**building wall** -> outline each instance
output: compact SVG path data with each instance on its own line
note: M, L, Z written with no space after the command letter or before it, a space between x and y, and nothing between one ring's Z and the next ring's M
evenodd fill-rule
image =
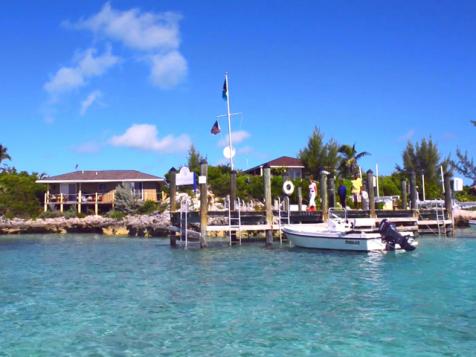
M115 182L109 182L105 183L82 183L81 188L83 196L90 200L95 200L95 194L97 191L100 204L101 203L113 203L115 194L115 189L121 183ZM159 188L159 184L156 182L143 182L143 197L144 201L147 200L157 201L157 191ZM58 197L59 202L60 188L60 184L49 184L50 194ZM76 186L75 194L79 188L79 184L75 184ZM72 196L71 199L76 200L76 196Z

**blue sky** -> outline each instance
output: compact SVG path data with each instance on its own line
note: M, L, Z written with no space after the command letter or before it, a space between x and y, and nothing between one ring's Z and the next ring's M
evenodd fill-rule
M221 97L224 71L229 71L231 110L242 114L233 119L232 128L236 136L236 168L244 169L282 155L294 156L304 146L315 125L328 137L373 153L362 161L363 169L374 168L377 162L382 173L390 173L401 160L401 153L407 142L430 136L437 142L443 155L452 154L457 147L476 153L475 129L468 121L476 119L476 3L472 1L199 1L25 1L3 2L0 14L0 36L2 47L0 62L0 143L7 146L13 159L10 164L22 170L44 172L52 175L74 170L76 164L82 169L135 169L162 176L171 166L178 167L185 163L187 149L191 142L212 164L223 163L223 135L214 136L209 133L216 116L226 113L225 101ZM222 131L228 130L226 120L220 119Z

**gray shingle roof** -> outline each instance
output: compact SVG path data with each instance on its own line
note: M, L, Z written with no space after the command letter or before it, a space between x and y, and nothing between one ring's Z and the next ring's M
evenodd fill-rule
M133 181L141 182L142 181L164 181L164 179L160 177L144 173L134 170L106 170L88 171L85 170L81 171L77 171L54 176L47 177L36 182L41 183L50 183L67 181L68 182L110 182Z

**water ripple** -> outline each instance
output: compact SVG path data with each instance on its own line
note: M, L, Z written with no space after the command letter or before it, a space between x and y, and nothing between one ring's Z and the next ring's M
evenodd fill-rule
M476 240L466 239L449 240L429 238L421 239L419 250L408 254L371 254L313 251L287 248L263 249L260 243L231 248L222 247L198 250L169 249L167 240L109 239L93 235L77 235L0 237L0 356L159 356L269 356L300 355L355 356L405 355L473 355L476 350L476 296L475 265Z

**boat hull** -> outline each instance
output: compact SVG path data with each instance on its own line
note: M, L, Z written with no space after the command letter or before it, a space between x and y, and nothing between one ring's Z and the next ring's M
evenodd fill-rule
M338 232L325 230L325 226L319 225L298 225L294 227L292 225L283 227L284 233L294 246L298 247L316 249L334 250L361 251L367 252L372 251L386 251L386 243L382 241L380 234L376 233L354 232ZM394 249L401 249L398 243Z

